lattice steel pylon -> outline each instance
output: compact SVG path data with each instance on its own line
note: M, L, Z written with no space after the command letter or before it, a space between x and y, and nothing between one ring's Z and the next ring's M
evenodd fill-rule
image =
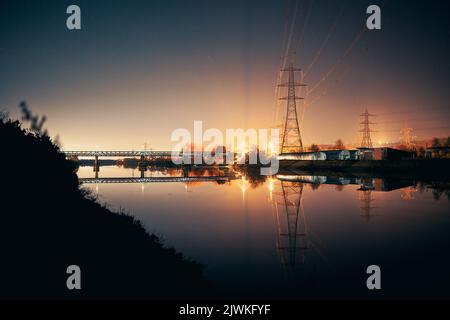
M288 82L277 85L280 87L287 87L287 96L279 98L282 100L286 100L287 102L286 116L282 134L281 153L298 153L303 151L303 147L297 114L297 100L303 100L303 98L296 95L296 87L305 87L306 85L301 82L299 83L295 82L295 72L297 71L302 72L302 70L294 67L292 62L287 69L281 69L288 72ZM301 73L300 79L303 80L303 73Z
M407 147L410 147L411 145L411 134L412 128L410 128L405 124L401 131L402 135L402 144Z
M359 123L363 125L363 129L359 131L363 133L362 137L361 146L363 148L373 148L372 140L371 139L370 132L374 132L374 131L370 129L370 125L376 123L370 122L369 118L375 116L375 115L369 113L367 109L366 109L364 113L359 116L363 117L363 121Z

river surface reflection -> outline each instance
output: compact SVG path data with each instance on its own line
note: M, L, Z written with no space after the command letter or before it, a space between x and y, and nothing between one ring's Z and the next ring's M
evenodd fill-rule
M428 184L399 179L354 178L318 176L290 173L268 178L234 172L184 172L173 169L151 170L142 173L137 169L128 169L104 165L98 174L98 180L85 180L84 187L90 189L113 210L123 209L143 222L148 231L162 237L167 246L172 246L186 256L203 264L205 275L227 296L235 298L305 298L326 297L330 298L405 297L450 297L450 209L449 192L444 188L432 188ZM382 272L382 291L369 291L366 286L366 268L373 264L379 265ZM219 181L211 180L152 181L151 177L219 176L231 177ZM91 167L80 167L77 175L81 178L96 178ZM131 178L132 180L108 181L101 178Z

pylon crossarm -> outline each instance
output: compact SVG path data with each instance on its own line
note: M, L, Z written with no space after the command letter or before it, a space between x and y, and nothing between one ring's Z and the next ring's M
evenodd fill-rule
M300 86L305 87L307 86L307 84L299 83L292 83L294 84L287 83L284 83L276 85L279 87L287 87L291 86L300 87Z
M299 97L282 97L278 99L283 100L292 100L290 99L294 100L292 99L298 100L302 100L305 98Z
M289 68L281 69L281 71L293 71L298 72L303 70L301 68L297 68L291 67Z

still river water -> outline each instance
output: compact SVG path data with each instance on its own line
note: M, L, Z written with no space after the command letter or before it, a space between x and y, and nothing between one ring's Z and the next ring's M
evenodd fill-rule
M226 181L178 181L106 180L86 180L84 186L98 195L99 201L114 210L123 209L140 220L150 233L154 233L164 239L164 243L205 266L204 273L226 296L234 298L363 298L450 297L450 193L444 189L433 189L426 183L392 180L324 177L299 174L286 174L266 179L237 173L234 178ZM141 173L136 169L127 169L114 166L102 166L98 178L117 177L141 178ZM366 286L366 267L374 264L381 268L381 290L369 291ZM172 170L145 171L145 178L183 176L183 172ZM80 167L77 174L81 178L94 178L93 167ZM198 172L187 174L192 176L217 175L217 172Z

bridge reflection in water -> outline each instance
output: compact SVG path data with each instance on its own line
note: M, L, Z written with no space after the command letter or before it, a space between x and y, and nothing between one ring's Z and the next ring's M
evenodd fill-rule
M191 182L211 182L224 183L238 178L234 172L227 167L217 166L199 167L188 165L183 165L179 168L173 170L169 167L165 168L169 170L169 175L166 174L146 177L146 172L160 171L147 165L138 165L139 177L134 177L134 169L132 177L99 177L99 170L96 170L96 164L94 164L94 177L87 177L79 178L79 182L87 184L125 183L152 183L175 182L182 182L186 183Z
M160 182L158 183L167 182L206 182L210 181L223 182L229 181L236 178L233 176L210 176L188 177L176 177L171 176L167 177L146 177L142 178L126 177L93 178L79 178L80 183L144 183L151 183Z

